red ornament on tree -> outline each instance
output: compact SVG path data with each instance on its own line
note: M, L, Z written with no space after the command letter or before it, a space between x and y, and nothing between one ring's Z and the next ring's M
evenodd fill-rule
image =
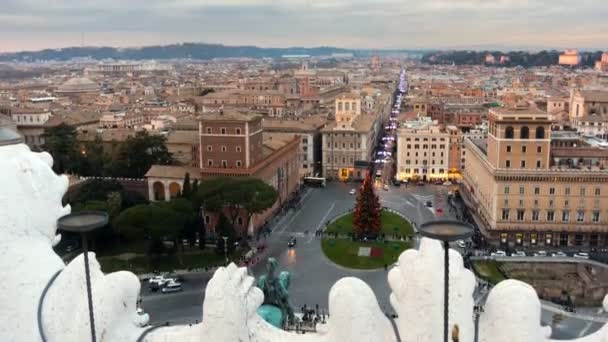
M368 235L376 235L380 232L381 226L381 218L380 214L381 208L378 196L375 194L372 180L370 172L368 171L356 199L356 204L353 216L353 223L356 237L361 238Z

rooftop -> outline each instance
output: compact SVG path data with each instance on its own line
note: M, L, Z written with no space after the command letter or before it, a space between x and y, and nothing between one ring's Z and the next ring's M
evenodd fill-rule
M234 111L224 112L226 111L222 112L205 113L199 116L199 120L204 121L247 121L249 122L258 120L262 118L260 115L254 114L247 114Z

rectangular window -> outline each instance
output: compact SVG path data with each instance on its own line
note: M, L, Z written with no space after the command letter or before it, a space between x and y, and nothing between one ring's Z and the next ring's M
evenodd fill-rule
M554 221L554 211L547 211L547 221L551 222Z
M228 164L226 160L222 160L221 162L222 168L227 168L228 166Z
M242 163L240 160L237 160L236 163L236 167L239 168L241 167ZM304 168L308 167L305 165L307 164L302 165L304 166Z
M525 168L526 164L525 160L521 160L521 168Z
M536 168L541 168L541 161L539 160L537 160L536 164Z
M212 132L212 128L211 127L207 127L206 130L207 134L211 134Z
M542 153L542 147L541 146L537 146L537 153Z
M595 188L595 196L600 196L601 191L600 188Z
M221 146L221 151L224 152L228 151L227 150L226 146L224 145Z
M570 188L568 187L566 188L565 189L565 195L570 195Z
M504 189L504 194L509 194L510 189L509 186L505 186Z
M509 204L509 203L508 199L505 199L504 202L504 206L508 206Z
M527 149L527 147L526 146L522 146L522 153L526 153Z
M221 130L220 130L222 135L225 135L226 133L226 128L221 128Z
M525 193L525 189L524 186L520 186L519 190L519 194L523 194Z
M213 160L209 159L208 160L208 166L211 166L209 167L213 166Z
M540 193L540 189L539 187L535 187L534 189L534 193L535 195L539 195Z
M563 212L562 210L562 222L568 222L569 220L569 212L568 210L564 210Z
M511 165L510 160L506 160L505 162L505 166L506 168L510 168Z
M549 194L552 195L556 194L555 193L555 188L551 187L549 190Z
M509 153L511 152L511 147L512 146L508 145L506 147L506 152Z
M502 212L502 220L509 220L509 209L503 209Z
M212 145L208 145L207 144L206 149L208 152L212 152L213 148L212 149Z
M578 210L577 213L577 217L576 221L579 222L583 222L584 220L584 211L582 210Z
M585 189L586 188L582 187L580 189L580 196L585 196Z
M592 222L594 223L598 223L599 221L600 216L600 212L598 211L594 211L592 214Z
M523 221L524 219L524 210L517 210L517 220L519 221Z
M533 210L532 213L532 220L534 221L538 221L539 219L539 210Z

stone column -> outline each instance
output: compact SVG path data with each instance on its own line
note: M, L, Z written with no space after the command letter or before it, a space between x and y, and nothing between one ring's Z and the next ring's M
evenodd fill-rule
M171 197L170 193L169 186L168 182L164 181L163 184L163 186L165 194L165 201L170 201Z

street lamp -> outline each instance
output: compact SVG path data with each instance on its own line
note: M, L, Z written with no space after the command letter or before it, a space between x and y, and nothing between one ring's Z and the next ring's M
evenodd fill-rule
M228 236L223 236L224 244L225 263L227 266L228 264Z
M448 326L449 292L449 242L469 238L473 233L473 228L459 221L453 220L440 220L436 221L431 221L421 225L419 231L422 236L442 241L444 249L444 342L448 342L449 331Z
M83 211L81 212L74 213L61 217L58 221L58 228L61 230L70 232L79 233L81 237L84 256L85 273L87 292L89 316L92 342L96 342L96 338L94 320L94 314L92 296L91 284L89 267L87 233L108 224L108 213L97 211Z

